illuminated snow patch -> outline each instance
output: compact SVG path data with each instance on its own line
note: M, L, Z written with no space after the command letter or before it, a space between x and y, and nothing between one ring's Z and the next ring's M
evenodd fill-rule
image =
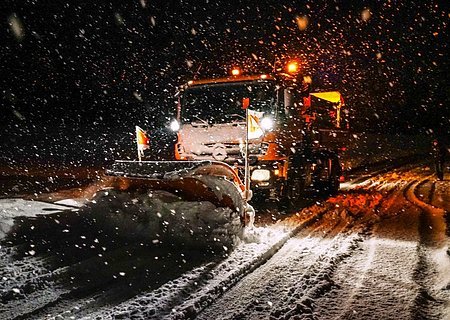
M48 215L60 211L66 210L69 208L62 206L38 201L34 201L19 199L0 199L0 240L10 231L14 224L14 219L18 217L35 217L39 215Z
M64 206L78 207L82 206L82 203L73 199L65 199L61 200L54 202L55 204L66 205Z
M269 243L281 239L287 235L288 231L283 227L277 226L273 226L269 228L260 227L246 228L245 227L242 235L242 239L244 243L256 243L260 244Z

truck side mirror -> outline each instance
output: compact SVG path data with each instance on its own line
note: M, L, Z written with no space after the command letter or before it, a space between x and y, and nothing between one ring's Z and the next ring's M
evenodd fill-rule
M292 94L289 89L284 89L284 105L286 110L291 110L294 105L294 99Z
M290 89L284 89L284 102L285 112L286 116L291 117L298 115L295 109L295 99L294 95L291 91Z

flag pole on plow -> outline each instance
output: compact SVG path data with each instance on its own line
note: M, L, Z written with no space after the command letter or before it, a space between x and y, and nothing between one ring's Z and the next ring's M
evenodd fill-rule
M243 98L242 103L242 108L245 109L246 115L245 153L245 159L244 183L245 187L244 202L245 210L249 220L248 224L251 229L254 225L255 212L252 206L248 203L252 197L252 191L250 188L250 179L249 156L249 133L253 133L254 130L249 131L251 130L249 129L260 128L251 121L255 119L252 116L249 112L250 98Z
M137 153L139 162L141 161L143 156L144 156L144 150L149 149L149 139L147 135L147 134L148 133L138 126L136 126L136 135L137 149Z
M242 108L245 109L246 115L246 127L245 144L245 148L244 169L244 182L246 195L245 197L245 201L247 201L249 189L250 189L249 176L249 170L248 155L249 145L248 147L249 133L249 117L248 108L250 103L250 99L248 98L243 98L242 103Z

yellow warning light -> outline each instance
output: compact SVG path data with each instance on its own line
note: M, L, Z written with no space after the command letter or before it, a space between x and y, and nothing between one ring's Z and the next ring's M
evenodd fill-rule
M304 76L303 79L304 83L310 84L312 83L312 79L311 76Z
M231 74L234 76L239 76L241 73L240 69L236 67L231 70Z
M287 65L286 70L287 68L287 72L291 74L296 73L299 71L299 65L298 61L290 61Z

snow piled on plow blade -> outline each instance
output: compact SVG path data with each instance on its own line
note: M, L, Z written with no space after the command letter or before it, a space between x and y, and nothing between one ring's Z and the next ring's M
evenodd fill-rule
M114 233L117 237L134 239L142 241L150 241L154 243L173 244L187 246L233 246L242 235L243 229L238 213L227 207L218 207L208 201L185 201L173 194L164 190L130 191L106 190L98 193L92 201L80 210L80 214L91 215L95 220L96 224L109 233Z
M242 193L243 184L232 167L220 161L143 161L141 162L116 160L111 168L106 171L107 175L115 177L115 180L112 185L114 189L129 191L132 190L163 190L180 195L183 199L193 201L208 201L220 207L228 207L235 211L239 212L242 220L245 220L245 206Z

